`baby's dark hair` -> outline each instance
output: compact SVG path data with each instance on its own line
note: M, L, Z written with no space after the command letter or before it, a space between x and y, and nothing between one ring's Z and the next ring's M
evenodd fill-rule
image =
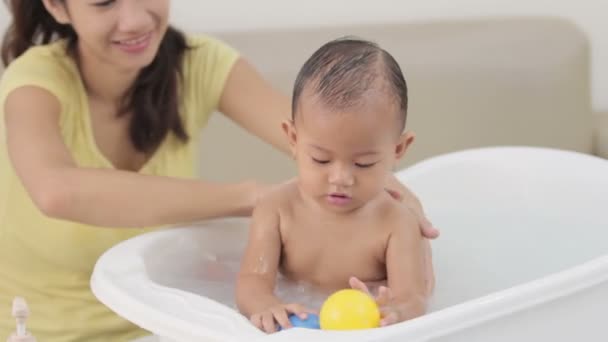
M324 105L337 110L349 109L359 105L364 101L364 95L370 90L385 87L392 96L399 109L401 116L401 131L405 126L408 104L407 85L399 64L390 54L375 43L353 37L344 37L329 42L320 47L305 63L301 69L295 81L292 98L292 119L295 120L298 104L304 90L308 88Z

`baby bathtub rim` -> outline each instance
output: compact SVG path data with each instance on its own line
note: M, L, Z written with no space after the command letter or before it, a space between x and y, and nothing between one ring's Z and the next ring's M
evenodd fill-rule
M520 284L432 312L412 320L380 329L367 330L365 336L358 332L324 332L324 337L344 338L373 341L377 338L393 336L397 333L418 340L444 336L452 332L520 311L567 296L575 294L608 281L608 255L604 255L582 264ZM184 331L178 328L191 329L193 323L174 320L172 316L153 306L132 298L119 286L113 283L105 272L101 272L96 268L91 281L91 287L96 297L105 305L126 319L143 328L162 336L175 336L174 332ZM144 236L150 240L150 244L168 236L201 228L197 226L176 226L171 228L149 233L124 241L107 251L110 257L113 249L133 249L132 245L138 246L142 241L134 241ZM216 339L220 335L220 340L239 340L227 336L223 333L197 324L195 329L203 329ZM154 311L143 320L136 314L143 311ZM314 331L301 331L312 337L322 337ZM252 341L269 337L263 334L251 337ZM177 289L171 289L178 293L188 295L194 294ZM99 287L101 281L105 284L103 289ZM226 305L213 301L218 305ZM163 335L163 331L171 334ZM99 263L104 262L101 257ZM114 298L108 301L107 297Z
M452 328L442 329L440 334L435 333L424 338L430 338L447 335L452 332L520 311L567 296L575 294L599 285L608 281L608 250L607 253L587 261L587 262L546 275L525 283L519 284L476 298L441 309L410 321L416 325L425 326L433 323L433 319L443 320L447 324L456 316L456 323L461 317L470 316L460 324L453 324ZM413 165L395 172L397 179L404 184L431 169L437 168L450 163L496 153L505 154L525 154L525 158L533 155L538 156L565 157L608 169L608 160L592 155L576 151L547 147L519 145L498 145L465 149L431 157L420 161ZM478 315L481 310L486 310L486 315ZM504 310L492 311L505 305Z
M124 255L126 251L143 251L156 242L168 236L174 235L173 231L180 230L197 230L216 221L244 221L242 217L235 217L196 222L186 225L172 225L125 240L108 249L96 262L90 281L91 290L97 299L122 318L158 336L164 337L175 336L175 331L180 335L185 335L180 331L192 331L194 325L191 321L175 320L173 316L160 309L155 305L147 303L129 295L125 288L112 280L112 273L105 267L100 267L106 263L120 263L124 269L124 259L121 263L120 256ZM129 263L131 270L141 272L139 279L145 279L155 286L140 286L141 290L151 293L154 288L162 288L174 294L180 294L185 297L199 296L182 290L161 285L149 278L145 270L143 257L140 253L134 252L130 254L137 258ZM198 332L204 330L206 336L213 336L213 340L224 341L239 341L238 336L230 336L226 333L210 328L206 325L199 324L194 326ZM203 297L223 307L227 310L236 312L227 306L207 297ZM139 313L146 312L145 318ZM261 331L258 336L264 336ZM162 334L169 331L171 334ZM249 322L243 316L244 321Z
M372 340L386 336L393 336L397 333L419 340L441 336L503 316L528 309L543 303L548 303L560 298L573 295L608 281L608 255L603 255L581 264L520 284L429 313L424 316L399 324L381 329L370 330L364 335L359 332L325 332L324 337ZM548 148L513 146L501 146L499 147L487 147L454 152L424 160L407 169L396 172L397 179L406 183L409 177L414 177L428 168L461 158L466 154L502 152L546 153L557 154L574 158L600 161L600 164L608 166L608 161L597 157L577 152ZM138 307L154 311L155 331L167 322L162 316L172 318L154 307L138 301L121 292L120 288L111 282L106 281L105 286L112 284L114 294L124 299L122 307L117 308L103 299L102 289L96 288L100 278L96 265L91 281L91 288L100 301L130 321L144 328L151 326L151 314L144 320L139 320L134 309L129 311L128 307ZM187 225L175 226L130 239L111 248L98 260L98 264L114 249L131 248L132 240L145 238L160 239L176 230L194 230L201 224L213 224L213 220ZM178 332L173 321L169 326L163 327L162 331ZM306 335L317 338L322 336L311 331L306 331ZM182 326L191 326L191 323L180 322ZM214 336L218 333L205 328ZM295 331L284 331L289 335ZM123 315L130 311L135 314ZM187 291L175 290L187 294ZM138 240L134 246L141 244ZM238 221L244 218L233 218ZM258 340L253 335L251 339ZM220 220L233 220L229 218Z
M451 163L455 161L466 159L477 158L484 155L488 155L496 153L502 154L506 153L510 154L517 153L524 154L549 155L556 156L560 155L566 157L594 163L608 168L608 160L597 156L577 151L554 148L550 147L506 145L497 145L482 147L465 149L434 156L421 160L410 166L395 171L395 176L398 180L407 185L407 178L416 177L428 170L428 169L440 167L445 164Z

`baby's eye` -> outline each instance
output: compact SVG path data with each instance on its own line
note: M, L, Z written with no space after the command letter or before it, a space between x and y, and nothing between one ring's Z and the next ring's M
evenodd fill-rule
M101 1L93 3L94 6L99 7L105 7L110 5L114 3L116 1L114 0L107 0L105 1Z
M328 164L329 162L329 160L321 159L319 159L312 157L312 159L315 163L320 164Z
M375 163L355 163L356 166L360 168L369 168L377 164L377 162L373 162Z

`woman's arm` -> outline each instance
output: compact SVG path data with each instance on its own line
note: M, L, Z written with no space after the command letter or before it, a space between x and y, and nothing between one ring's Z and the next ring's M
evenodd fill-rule
M280 92L263 79L251 64L241 58L235 64L225 85L220 101L219 108L222 113L245 129L283 152L288 153L289 149L288 143L281 129L281 125L283 121L291 118L291 105L289 97Z
M81 168L76 165L62 139L59 124L60 105L56 97L41 88L28 86L16 89L8 96L5 105L5 117L9 157L17 174L36 205L46 216L100 226L117 227L139 227L184 222L231 215L249 215L254 205L257 187L256 183L226 184L217 184L193 180L187 180L156 176L147 176L131 172L108 169Z

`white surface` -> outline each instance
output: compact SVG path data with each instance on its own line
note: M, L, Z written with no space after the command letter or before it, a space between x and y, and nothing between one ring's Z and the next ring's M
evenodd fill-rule
M212 1L208 0L172 0L173 21L179 26L189 30L214 32L268 28L308 27L375 22L398 21L413 21L435 19L497 16L510 15L553 15L571 19L589 35L592 47L592 62L593 102L596 111L608 111L608 34L608 21L605 16L608 11L608 3L604 0L581 0L577 1L559 0L440 0L428 1L406 0L377 0L372 2L361 0L312 0L295 2L280 0L259 0L255 1L235 0ZM0 29L6 28L8 15L5 6L0 6Z
M230 264L240 254L245 242L246 220L212 221L206 229L196 226L150 233L125 242L111 249L100 258L93 274L92 287L97 297L112 309L133 322L173 341L456 341L542 341L563 342L577 340L599 341L608 336L608 328L604 322L608 299L608 216L604 208L608 195L608 161L580 154L542 149L514 148L487 148L433 158L398 174L420 197L429 215L442 230L442 237L433 244L437 286L430 313L423 317L385 328L359 332L334 332L292 329L271 335L264 335L251 326L243 317L228 307L198 294L204 294L229 304L232 299ZM201 279L218 282L217 286L200 287Z

